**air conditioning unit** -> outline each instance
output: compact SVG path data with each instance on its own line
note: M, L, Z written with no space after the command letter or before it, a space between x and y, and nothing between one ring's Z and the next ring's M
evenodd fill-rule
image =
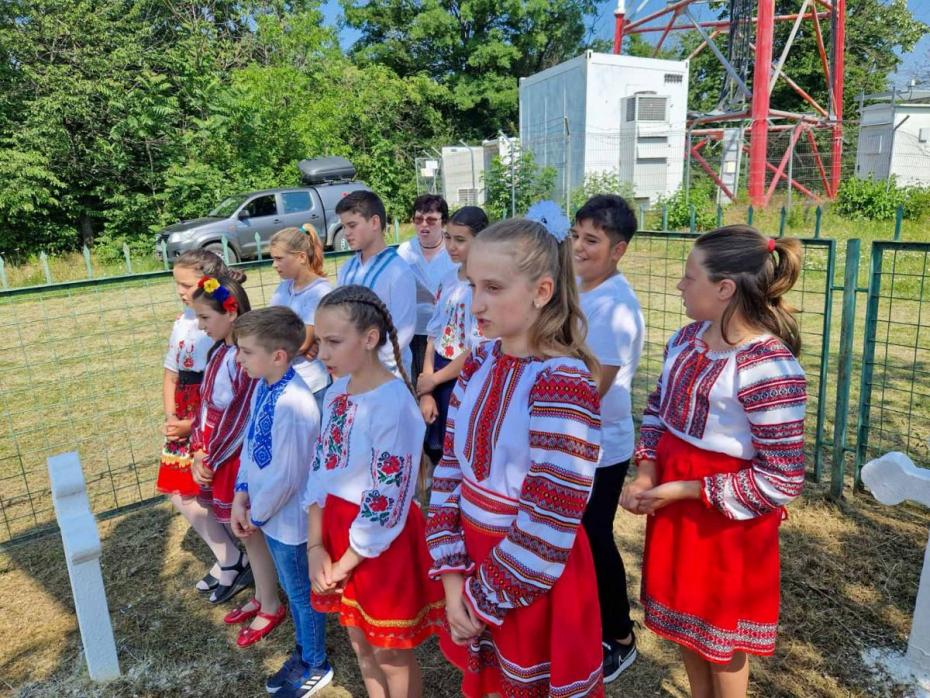
M658 96L654 93L638 93L627 99L626 122L668 122L668 110L669 96Z

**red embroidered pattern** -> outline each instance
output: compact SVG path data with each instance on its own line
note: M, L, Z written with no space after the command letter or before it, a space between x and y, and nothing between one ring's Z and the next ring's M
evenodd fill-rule
M471 415L464 452L470 464L475 477L479 482L485 480L489 476L494 447L502 427L503 417L502 409L507 405L525 367L526 362L507 356L499 356L491 370L491 374L482 387L476 402L477 407Z

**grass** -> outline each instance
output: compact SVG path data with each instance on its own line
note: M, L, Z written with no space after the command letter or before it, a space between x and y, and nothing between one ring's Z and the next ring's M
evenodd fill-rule
M261 644L244 651L234 646L235 631L221 622L227 608L211 608L192 588L208 564L206 549L166 503L99 524L103 543L102 566L123 677L100 687L86 677L63 556L58 541L15 548L0 555L0 685L16 698L77 697L136 698L205 695L262 695L262 679L279 667L294 640L289 622ZM824 502L820 488L813 486L790 509L790 516L782 526L783 596L781 632L774 658L752 659L752 696L770 698L793 696L826 697L905 696L905 691L866 671L860 657L867 647L904 649L926 537L926 513L913 506L886 508L865 497L837 505ZM608 691L608 696L687 696L687 683L674 646L642 628L638 631L640 658ZM344 630L331 619L326 644L336 667L335 685L319 695L323 698L366 695ZM644 520L621 511L615 523L615 534L627 565L631 596L638 595ZM456 696L460 678L431 641L418 650L428 697ZM641 608L634 603L634 619L642 620Z
M159 450L161 359L169 326L180 309L169 276L157 275L131 281L0 297L0 541L33 533L53 521L45 463L49 454L78 449L95 512L103 512L151 497ZM95 689L83 673L62 556L56 538L11 548L0 556L0 680L17 696L76 695L126 696L217 695L230 690L259 693L261 676L275 669L287 650L286 632L252 652L237 652L221 622L222 610L207 608L189 588L207 565L203 549L164 504L100 523L105 549L103 564L125 677L107 688ZM843 696L902 695L869 680L858 654L865 647L904 645L926 537L926 515L915 507L883 508L862 494L835 505L823 501L823 486L811 485L784 525L784 632L775 658L754 663L754 696ZM930 347L930 254L918 251L885 257L883 295L878 304L878 340L868 458L887 449L905 447L920 461L930 432L930 385L927 358ZM690 242L642 234L622 264L643 305L647 323L647 345L634 389L634 411L639 410L658 373L665 339L684 322L676 285ZM829 280L823 248L808 248L802 280L789 299L803 311L799 316L807 349L801 358L811 382L810 416L816 412L825 288L842 280L843 242L837 246L836 275ZM686 683L672 648L644 631L641 661L608 695L686 695ZM821 449L827 474L835 397L841 292L834 294L825 400L827 444ZM339 665L338 687L327 695L362 695L359 678L343 633L333 626L329 640ZM643 521L620 513L615 530L631 572L630 588L636 590ZM458 680L431 645L421 652L430 696L454 695ZM248 290L255 306L265 305L279 279L267 263L249 270ZM857 312L851 410L858 409L865 303L860 294ZM853 231L868 239L886 237L881 230L864 229ZM868 262L862 260L858 285L868 284ZM24 623L23 609L42 622ZM856 443L855 418L847 443Z

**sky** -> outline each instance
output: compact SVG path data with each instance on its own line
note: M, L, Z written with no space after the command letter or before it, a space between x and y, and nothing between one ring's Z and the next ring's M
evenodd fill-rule
M921 68L925 68L930 61L930 34L927 34L916 46L914 50L905 55L897 74L888 77L895 85L907 85L913 74ZM596 37L601 38L612 38L614 25L613 10L616 6L614 0L602 0L599 4L601 9L594 26ZM640 17L644 14L666 6L666 0L626 0L628 12ZM916 18L930 25L930 0L907 0L908 6ZM324 13L328 23L335 25L342 15L338 0L327 0L324 7ZM354 42L359 34L352 29L343 29L340 33L340 42L346 49ZM701 13L697 13L697 17L701 20Z

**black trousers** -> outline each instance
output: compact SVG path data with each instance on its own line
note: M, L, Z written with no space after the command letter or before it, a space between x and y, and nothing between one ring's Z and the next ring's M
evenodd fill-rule
M428 336L424 335L414 335L411 341L410 346L412 357L411 373L410 380L415 388L419 376L422 372L424 365L425 354L427 346Z
M625 569L613 536L613 525L623 484L630 464L628 460L612 465L598 468L595 474L593 489L582 522L589 539L593 555L597 580L603 636L603 640L624 639L629 635L633 627L631 618Z

